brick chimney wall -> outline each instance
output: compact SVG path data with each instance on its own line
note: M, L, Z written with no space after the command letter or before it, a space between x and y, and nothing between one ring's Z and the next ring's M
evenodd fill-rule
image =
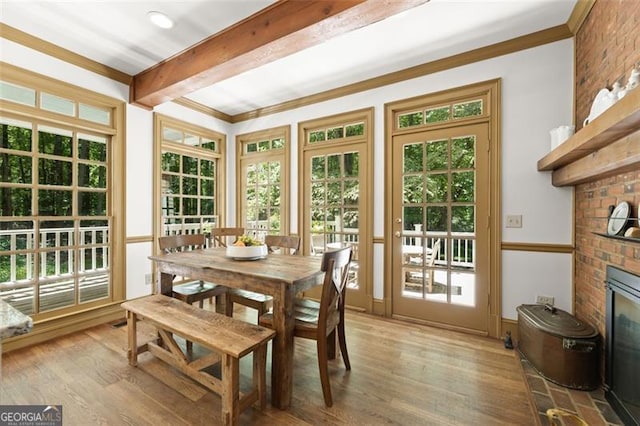
M614 265L630 272L640 275L640 242L628 242L597 236L593 232L606 233L608 207L626 200L632 206L631 215L637 219L640 214L640 170L605 178L575 186L575 242L576 246L575 269L575 308L576 316L593 324L605 337L605 297L604 282L607 265ZM622 86L626 85L631 69L640 63L640 2L633 0L597 0L575 38L576 59L575 116L576 129L581 128L584 120L589 114L595 95L604 87L610 88L617 80Z

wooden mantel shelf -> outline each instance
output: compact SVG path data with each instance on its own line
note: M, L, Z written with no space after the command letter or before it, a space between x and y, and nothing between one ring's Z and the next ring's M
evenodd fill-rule
M616 103L562 144L538 161L537 166L539 171L553 171L553 186L561 186L572 185L640 167L640 109L640 88L631 91L623 98Z

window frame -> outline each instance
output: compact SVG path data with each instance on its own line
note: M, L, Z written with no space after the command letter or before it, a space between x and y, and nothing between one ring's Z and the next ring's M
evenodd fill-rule
M225 155L226 135L222 133L158 113L154 113L154 162L153 166L154 186L154 209L153 216L154 242L161 236L165 235L164 230L162 203L162 157L164 149L180 154L207 160L212 160L216 162L214 179L215 183L214 205L216 206L213 215L205 215L214 217L217 226L224 226L225 222L226 202L226 159ZM214 151L181 143L168 142L163 140L163 131L165 127L181 131L186 134L199 136L206 139L216 141L217 149ZM158 246L154 244L154 253L160 252ZM206 232L201 225L197 231ZM195 228L187 231L194 232Z
M109 186L106 197L107 208L106 215L100 217L110 219L109 239L107 243L109 272L109 296L78 304L79 293L74 296L76 302L72 305L39 313L37 305L33 317L36 327L26 341L39 338L38 334L84 322L91 321L102 316L103 321L106 312L113 313L126 296L126 270L125 229L124 225L126 188L125 181L126 152L125 141L125 123L126 103L122 101L0 61L3 69L1 81L35 90L35 102L33 106L5 99L0 99L0 113L7 118L31 123L33 132L37 133L38 126L49 126L59 129L72 130L74 134L97 134L107 139L107 151L108 165L106 175ZM39 108L42 92L73 102L77 106L73 116ZM80 118L80 105L90 106L110 113L110 123L106 124ZM47 217L52 218L62 217L74 221L91 219L91 216L80 216L77 211L70 215ZM78 241L79 237L70 246L59 246L77 251L86 246ZM79 160L77 152L68 161L74 164L87 164L91 161ZM31 250L37 258L48 249L48 247L35 247ZM85 190L90 188L80 188L77 184L77 177L74 175L72 187L75 195L79 189ZM34 173L29 188L43 186L35 181L38 174ZM39 332L38 324L47 322L49 330ZM40 216L32 212L32 216L25 216L26 220L38 221ZM35 288L39 289L40 273L33 278ZM35 158L48 158L47 154L36 154ZM38 135L32 135L32 142L38 140ZM31 152L37 151L39 147L32 147ZM11 183L2 183L6 187L11 187ZM34 224L34 231L39 228ZM33 199L32 205L38 201Z

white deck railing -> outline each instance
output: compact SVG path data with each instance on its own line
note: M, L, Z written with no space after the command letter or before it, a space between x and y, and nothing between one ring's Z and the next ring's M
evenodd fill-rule
M75 274L74 261L75 245L78 244L78 274L89 274L93 272L109 270L108 258L108 226L80 228L76 238L76 230L72 228L41 228L39 234L40 248L39 255L39 269L41 279L52 281L56 277L69 276ZM27 230L0 230L0 241L9 241L9 245L6 251L9 257L10 269L8 283L14 283L21 281L32 281L35 277L35 265L30 259L34 257L35 230L25 229ZM24 258L24 276L18 276L20 258ZM0 256L7 256L1 250Z
M402 233L402 241L403 247L432 247L434 243L437 239L441 239L440 254L434 264L443 266L447 264L447 257L450 253L451 258L450 265L453 267L472 268L475 264L475 258L476 242L474 233L456 233L446 234L430 233L426 235L423 231L417 230L404 230ZM446 245L451 243L451 249Z
M107 226L81 228L77 231L73 228L44 228L39 230L39 250L35 250L36 239L34 230L0 230L0 241L9 242L0 252L0 257L9 257L10 271L4 271L0 285L0 297L25 314L30 315L36 312L42 312L74 305L77 299L80 303L107 297L110 293L109 288L109 239ZM39 259L38 269L33 261ZM36 281L38 294L36 300L35 285ZM34 306L34 301L38 301L38 307ZM39 276L36 280L36 270Z

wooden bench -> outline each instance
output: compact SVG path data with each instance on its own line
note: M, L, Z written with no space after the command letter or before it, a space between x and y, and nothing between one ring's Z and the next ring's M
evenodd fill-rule
M273 330L228 317L224 315L198 308L164 295L153 295L121 303L127 313L128 337L128 357L130 365L136 366L138 354L148 351L160 359L179 369L184 374L221 396L222 420L225 425L233 425L237 424L240 413L257 401L261 410L266 406L266 359L267 343L276 335ZM251 391L245 394L241 393L239 387L239 359L253 351L253 385ZM136 321L142 319L156 326L160 337L158 342L151 342L138 346ZM213 352L193 361L174 339L175 334L213 351ZM220 379L202 370L221 361L221 375Z

